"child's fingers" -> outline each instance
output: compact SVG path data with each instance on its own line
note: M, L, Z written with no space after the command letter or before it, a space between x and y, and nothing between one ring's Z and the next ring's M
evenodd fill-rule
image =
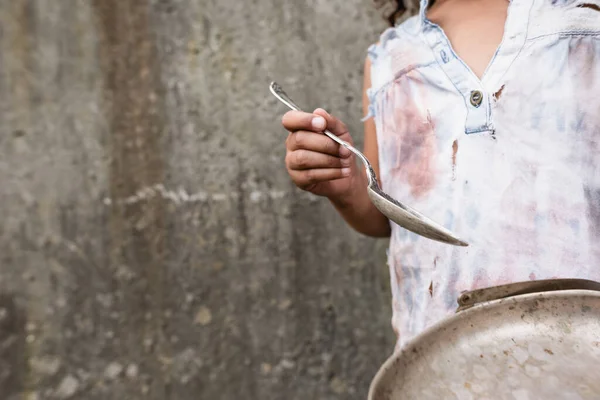
M311 169L298 171L296 170L289 170L290 177L297 186L302 189L306 189L316 184L343 178L350 175L350 168L320 168L318 169Z
M299 111L288 111L282 118L282 124L288 131L293 132L301 130L317 132L322 132L326 127L326 119L322 116Z
M326 136L320 133L316 133L308 131L298 131L288 136L286 143L286 148L288 152L291 152L302 149L327 154L334 156L339 156L345 158L349 157L350 151L335 142Z

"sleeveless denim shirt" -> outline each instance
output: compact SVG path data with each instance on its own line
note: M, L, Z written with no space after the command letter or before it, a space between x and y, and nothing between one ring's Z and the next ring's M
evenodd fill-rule
M426 19L427 0L422 0L420 14L384 32L379 43L369 48L372 87L367 91L370 102L368 117L374 117L377 131L381 183L385 191L453 231L471 245L465 248L440 243L421 237L393 224L388 254L393 300L392 325L398 337L397 348L432 324L455 312L461 291L521 281L554 278L582 278L600 281L600 2L596 0L512 0L509 6L503 39L482 78L478 78L455 53L442 29Z

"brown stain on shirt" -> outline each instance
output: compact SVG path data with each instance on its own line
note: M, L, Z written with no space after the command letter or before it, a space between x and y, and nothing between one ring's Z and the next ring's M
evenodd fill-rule
M594 43L590 37L581 37L571 41L569 45L568 63L569 69L576 71L576 75L578 78L574 83L578 89L585 89L597 79L593 67L597 61L597 55L594 47ZM583 91L584 94L587 91Z
M437 154L434 124L429 113L423 114L415 104L395 112L395 124L399 136L397 145L396 162L392 172L397 173L399 178L410 186L410 192L415 197L421 197L433 188L435 181L435 173L434 162Z
M579 8L587 8L600 12L600 6L599 6L596 4L589 3L585 3L577 6Z
M452 147L452 179L455 180L456 178L456 161L458 149L458 141L456 140L454 140Z
M503 91L505 87L505 85L502 85L499 90L495 92L493 96L496 101L498 101L502 95Z

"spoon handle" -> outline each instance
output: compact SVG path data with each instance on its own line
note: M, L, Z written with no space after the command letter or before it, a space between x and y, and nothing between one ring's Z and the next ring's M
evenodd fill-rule
M298 105L291 99L278 83L272 81L270 85L270 90L274 96L278 98L282 102L287 105L291 109L297 111L302 111Z

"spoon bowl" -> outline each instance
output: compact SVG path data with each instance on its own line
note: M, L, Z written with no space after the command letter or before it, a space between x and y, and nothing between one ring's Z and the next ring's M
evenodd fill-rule
M368 194L371 201L379 211L395 223L408 230L424 237L437 241L458 246L468 246L468 243L462 240L450 231L412 208L401 203L382 191L378 184L376 175L370 163L363 153L328 130L322 132L331 139L348 149L360 159L365 168L368 181ZM270 85L270 90L273 95L292 110L302 111L291 99L282 88L279 84L273 81Z

